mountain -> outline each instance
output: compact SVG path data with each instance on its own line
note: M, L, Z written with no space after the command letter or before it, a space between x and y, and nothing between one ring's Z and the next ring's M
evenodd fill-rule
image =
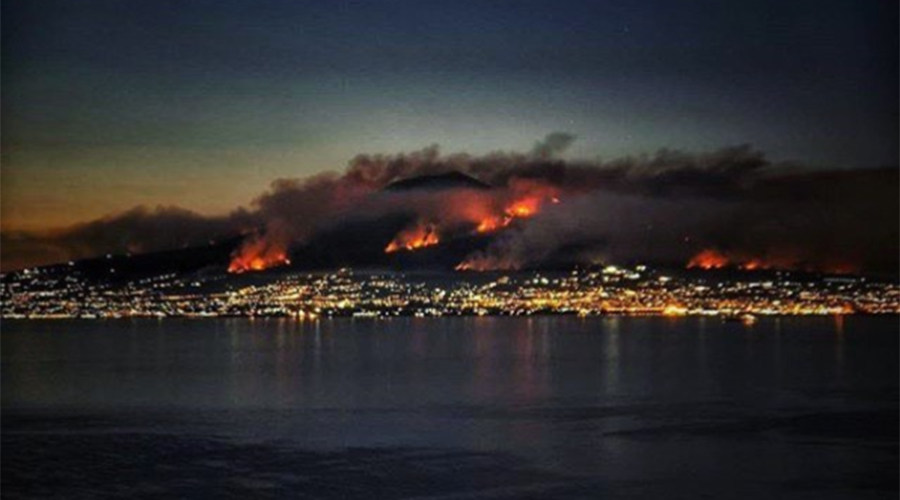
M414 215L401 213L374 218L346 220L320 233L310 242L292 247L290 251L291 268L299 270L324 270L344 267L410 269L451 269L470 253L485 246L490 238L485 236L465 237L413 252L396 252L388 255L383 250L390 240L414 220ZM45 267L57 271L76 270L88 279L112 282L123 282L167 274L188 274L200 272L222 272L227 268L233 253L239 249L245 237L237 236L216 243L142 254L126 255L119 254L79 260L72 265L62 264ZM442 174L412 177L395 182L384 188L382 192L434 192L453 189L489 190L491 186L462 173L454 171Z
M423 248L413 252L404 251L387 254L384 250L386 245L401 231L415 221L416 215L412 212L386 215L375 218L350 219L337 224L319 233L312 241L292 249L291 254L292 267L300 269L331 269L344 267L451 270L469 254L486 246L492 237L488 235L460 236L432 247ZM383 189L384 193L406 193L415 192L432 193L454 189L489 190L491 186L460 172L452 171L443 174L418 176L400 180L390 184Z
M491 186L463 173L456 171L452 171L442 174L418 176L396 181L384 188L384 191L390 192L420 190L434 191L450 189L465 189L486 190L491 189Z
M169 274L184 275L209 272L221 272L226 268L233 252L239 247L243 240L243 235L199 246L140 254L111 254L107 256L83 259L71 263L46 266L40 268L52 274L75 271L88 281L115 283L121 283ZM7 274L12 275L20 274L26 271L17 271Z

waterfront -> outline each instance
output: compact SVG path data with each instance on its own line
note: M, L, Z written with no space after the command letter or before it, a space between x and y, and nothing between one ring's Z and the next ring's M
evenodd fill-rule
M203 276L170 274L126 282L85 280L77 265L52 267L7 274L0 281L0 317L16 319L82 318L281 317L308 319L335 317L401 317L574 315L671 316L730 316L743 314L804 316L846 314L900 314L900 283L857 276L834 276L772 271L733 273L690 272L673 276L641 265L630 268L611 266L593 270L575 269L569 272L459 273L407 273L342 270L308 274L291 271L237 276L214 272Z
M751 326L709 318L546 317L296 321L285 319L46 321L4 320L2 333L3 493L10 498L65 494L70 498L116 495L151 497L218 495L266 497L383 498L432 497L693 498L704 495L737 498L878 498L897 497L898 435L898 332L896 316L764 317Z

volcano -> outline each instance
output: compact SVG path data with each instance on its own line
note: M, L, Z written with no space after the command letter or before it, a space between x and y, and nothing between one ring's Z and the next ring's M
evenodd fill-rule
M537 213L544 203L558 203L557 199L546 192L494 187L460 172L452 172L412 177L396 181L372 193L348 214L335 221L325 221L311 237L301 242L289 242L277 247L268 241L263 231L233 237L215 244L130 256L115 256L83 260L79 268L99 278L126 280L167 273L227 272L236 273L264 271L268 269L313 271L343 268L407 270L452 271L473 254L486 249L504 230Z
M440 239L434 231L423 223L421 244L411 243L398 251L390 251L391 243L401 234L415 227L421 216L415 206L376 216L353 217L318 234L309 243L293 248L290 255L291 268L317 270L346 267L369 268L384 268L400 270L451 270L469 254L482 249L488 245L492 237L472 231L459 230L452 238ZM399 196L403 200L415 199L419 203L439 203L459 193L490 193L493 187L461 172L452 171L447 173L412 177L393 182L372 196L379 197Z
M452 171L443 174L416 176L393 182L382 190L386 192L423 191L439 191L453 189L464 189L489 190L493 187L466 174L456 171Z

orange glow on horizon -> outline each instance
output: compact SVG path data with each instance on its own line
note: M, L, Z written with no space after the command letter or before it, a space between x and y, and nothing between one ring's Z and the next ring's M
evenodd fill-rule
M705 249L696 255L687 263L687 269L698 268L705 270L721 269L729 265L729 258L724 254L714 249Z
M689 269L715 270L731 267L744 271L783 270L797 270L809 272L818 272L834 274L851 274L859 270L858 266L845 262L835 262L817 263L804 261L801 256L795 252L787 251L776 252L763 256L751 256L741 252L723 252L713 248L703 250L690 259L686 266Z
M771 266L761 260L762 259L753 258L740 265L741 270L751 271L756 270L767 269Z

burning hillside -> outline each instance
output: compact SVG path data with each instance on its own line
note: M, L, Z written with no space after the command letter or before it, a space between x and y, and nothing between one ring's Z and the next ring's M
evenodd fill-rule
M290 242L290 235L283 230L267 230L254 233L234 255L228 268L231 273L258 271L289 264L289 252L292 246L296 249L321 246L330 240L329 251L340 261L365 262L379 266L378 257L362 255L368 244L361 233L365 232L375 237L387 231L395 219L408 221L383 241L382 253L389 256L431 248L448 256L436 258L441 261L461 251L454 266L466 260L484 244L488 244L499 234L541 214L547 206L559 203L559 188L543 181L514 179L503 186L492 187L460 173L403 179L384 188L356 196L353 204L348 204L341 215L346 220L359 220L357 227L340 229L341 225L313 229L307 242ZM428 258L416 259L422 265L428 265ZM361 232L359 225L363 225L369 229ZM339 257L353 252L353 257Z
M233 254L227 270L229 273L240 274L246 272L261 271L271 268L290 264L286 248L278 245L276 239L267 239L255 233L246 240Z
M536 192L528 194L511 202L503 209L501 214L490 215L480 220L475 230L478 233L484 234L493 232L508 226L517 219L527 219L537 215L548 202L555 204L559 203L559 199L552 188L547 188L545 193Z
M699 154L673 150L606 161L561 159L572 137L553 133L527 153L499 152L478 156L464 154L442 155L435 146L400 155L357 155L343 172L328 172L305 178L278 179L248 206L220 216L206 216L174 207L140 208L46 234L3 232L4 259L15 252L8 262L23 262L27 254L60 261L107 253L146 252L200 245L257 229L226 264L232 273L251 272L289 264L321 269L331 266L433 266L444 269L486 270L597 262L684 262L695 268L854 270L895 275L898 267L898 168L825 170L769 162L762 153L744 145ZM709 249L698 253L697 241Z
M436 205L429 207L427 203L419 203L418 221L399 232L390 242L385 249L385 253L391 253L402 250L411 251L438 245L443 235L449 238L465 238L475 235L489 235L510 226L515 220L527 219L539 214L547 203L560 203L553 187L533 182L516 182L512 186L483 192L474 193L467 190L455 190L438 197ZM430 217L427 222L420 217L424 216Z
M430 223L421 223L402 231L389 243L385 249L385 253L391 253L403 250L411 251L431 246L437 245L440 241L435 225Z
M688 262L686 268L703 270L736 269L744 271L779 270L799 270L813 272L817 271L835 274L851 274L860 271L857 267L850 263L831 260L818 264L807 263L802 260L802 254L795 252L784 252L763 256L754 256L741 252L726 252L713 248L707 248L694 255Z
M698 268L704 270L722 269L730 264L730 260L727 256L715 249L705 249L690 259L686 267L689 269Z

